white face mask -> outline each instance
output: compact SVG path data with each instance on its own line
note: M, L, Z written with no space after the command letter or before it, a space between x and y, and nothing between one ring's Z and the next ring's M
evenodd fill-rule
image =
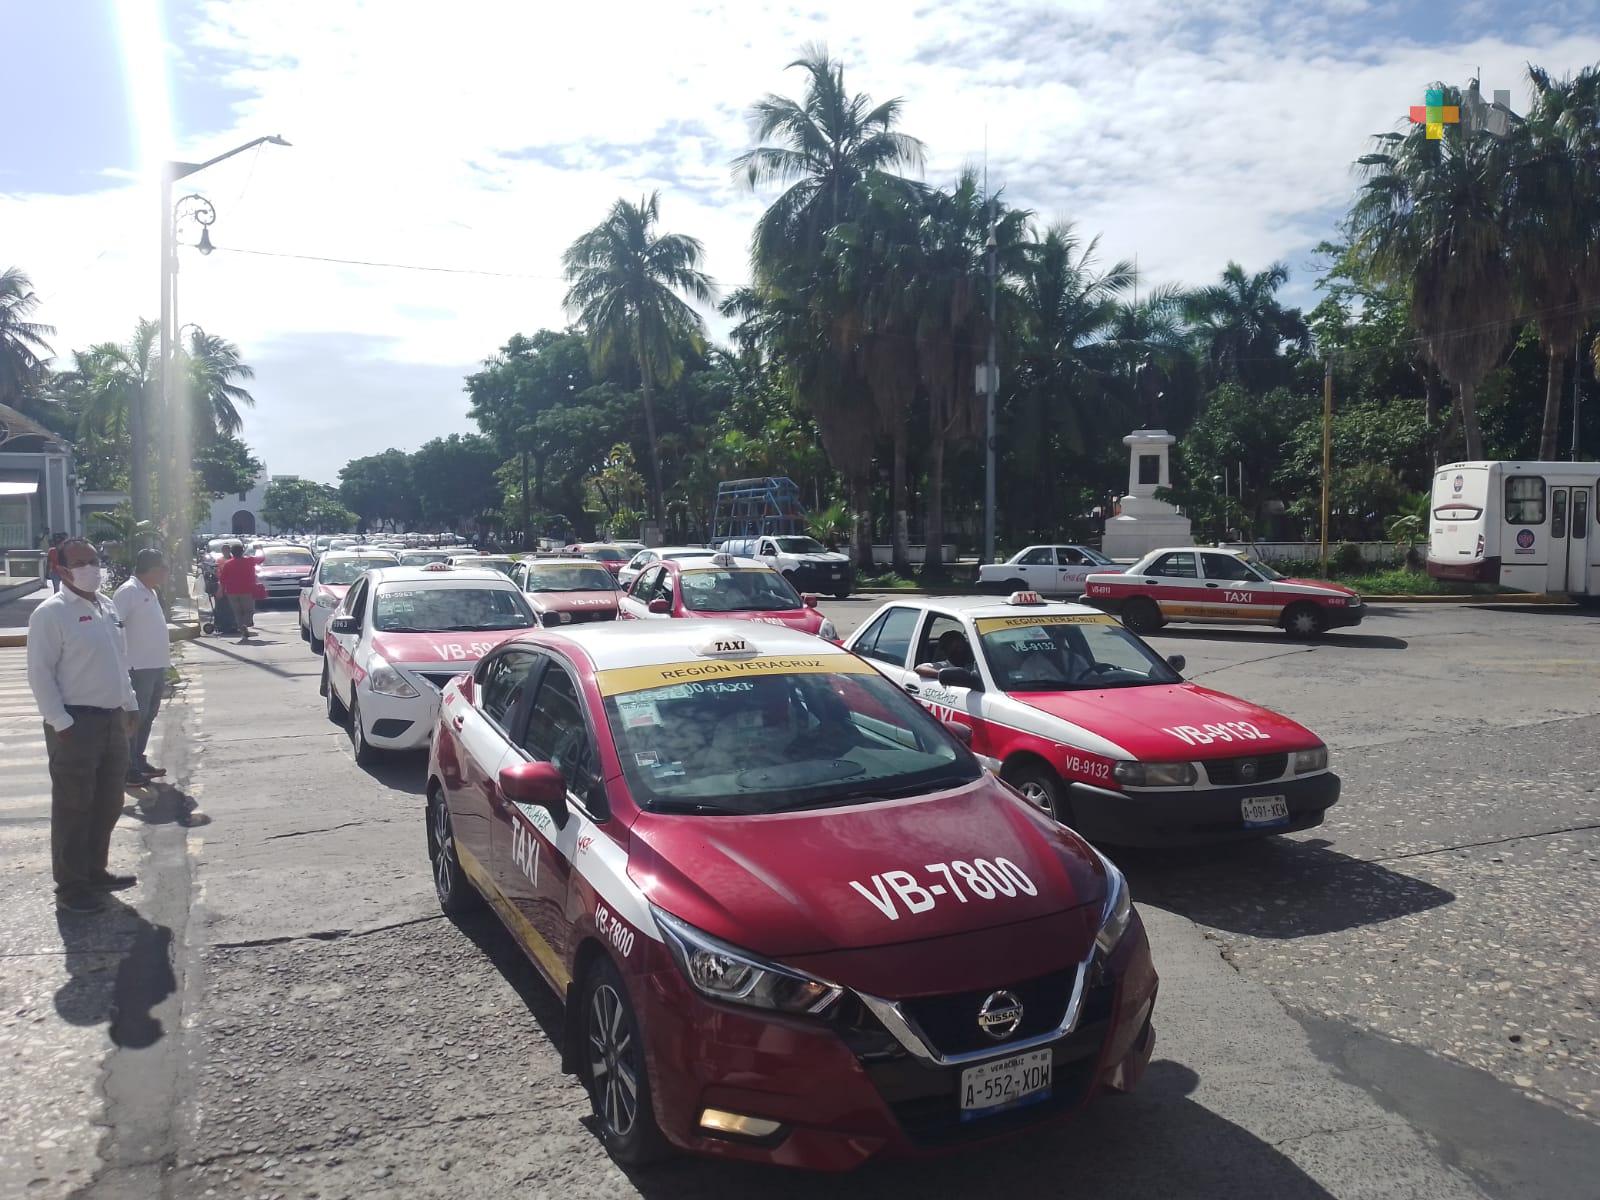
M97 592L101 586L104 578L103 569L97 564L72 567L65 572L73 586L83 592Z

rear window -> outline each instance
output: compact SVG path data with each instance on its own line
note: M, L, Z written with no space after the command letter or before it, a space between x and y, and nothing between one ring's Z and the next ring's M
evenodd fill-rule
M1507 477L1505 481L1505 519L1507 524L1528 525L1542 525L1546 518L1546 486L1543 477L1516 475Z
M611 591L616 589L616 582L610 571L600 566L561 565L532 567L528 571L524 587L526 591L537 592Z
M271 567L296 566L312 567L316 559L308 550L292 549L268 549L264 553L262 566Z

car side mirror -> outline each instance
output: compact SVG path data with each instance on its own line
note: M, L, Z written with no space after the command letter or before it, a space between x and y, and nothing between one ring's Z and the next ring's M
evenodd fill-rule
M476 681L472 674L465 674L461 679L459 690L463 699L470 704L475 702Z
M1167 665L1173 670L1181 674L1184 670L1186 666L1186 656L1178 654L1176 655L1171 655L1166 658Z
M663 615L671 613L671 603L668 599L657 597L648 602L647 608L650 613Z
M972 740L973 732L970 726L947 720L941 722L944 728L948 732L964 745L970 747Z
M803 593L802 598L805 607L813 609L817 607L819 600L818 594L812 593Z
M359 619L352 615L340 615L333 619L330 626L330 631L335 634L359 634L360 630Z
M499 786L503 795L513 803L541 807L550 812L558 827L564 827L569 816L565 782L559 771L553 764L543 761L522 761L502 768L498 777Z
M975 672L967 668L955 667L943 667L938 674L938 682L941 686L950 687L962 687L975 690L983 690L983 684Z

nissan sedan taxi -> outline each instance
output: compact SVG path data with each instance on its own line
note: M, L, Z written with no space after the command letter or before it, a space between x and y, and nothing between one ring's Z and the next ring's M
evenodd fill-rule
M534 626L537 621L519 588L499 571L434 564L422 568L388 567L369 571L352 585L328 627L320 688L330 721L347 726L358 764L374 761L380 751L418 749L429 745L442 689L456 673L469 668L502 641Z
M309 584L301 589L299 597L299 628L302 639L308 642L313 654L320 655L324 652L324 639L328 620L343 600L351 585L368 569L397 565L396 556L388 552L365 551L331 551L321 555Z
M619 594L615 578L604 566L592 560L578 558L552 559L525 558L516 563L510 577L521 588L542 624L554 626L595 621L615 620L618 616Z
M840 639L833 623L816 609L816 596L800 594L781 573L755 560L719 553L705 558L664 559L644 569L620 600L620 617L640 619L674 618L735 619L794 629L836 642Z
M1340 780L1329 770L1328 749L1311 731L1277 712L1182 679L1183 658L1164 659L1113 618L1081 604L1044 602L1035 592L1018 592L1001 602L991 598L907 598L884 605L845 642L937 717L962 728L974 752L1035 804L1096 843L1130 846L1194 845L1285 833L1318 825L1339 796Z
M430 756L426 793L428 846L438 899L448 915L488 902L567 1008L561 1063L585 1084L607 1149L625 1164L652 1160L671 1149L817 1169L848 1169L875 1155L915 1153L1002 1136L1075 1111L1101 1090L1134 1087L1150 1058L1156 979L1145 934L1122 875L1112 863L984 770L959 739L861 659L795 630L729 622L611 622L533 632L502 644L446 687Z

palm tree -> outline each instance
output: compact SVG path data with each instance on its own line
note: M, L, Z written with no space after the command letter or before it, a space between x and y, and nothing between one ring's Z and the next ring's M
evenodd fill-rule
M183 375L189 403L196 405L189 414L197 432L204 436L226 435L235 436L242 430L243 421L239 406L254 406L254 399L250 392L234 381L254 379L254 369L243 361L239 348L235 343L197 329L192 332Z
M700 303L712 303L716 293L710 278L698 269L704 253L700 241L686 235L655 233L659 212L659 193L653 192L636 205L620 198L602 223L578 238L563 255L564 275L571 285L564 301L568 310L577 314L584 327L591 357L600 370L630 358L638 371L651 460L651 512L658 522L664 517L663 488L654 407L654 386L674 381L682 371L684 348L702 346L704 329L701 316L682 299L679 292Z
M158 327L156 322L141 318L136 324L133 336L126 344L107 342L92 345L86 351L74 352L75 366L69 381L75 388L78 400L79 438L90 441L122 441L128 438L133 424L138 420L139 397L146 399L145 412L158 389Z
M757 147L735 158L732 171L752 189L774 182L788 185L757 222L751 254L759 275L797 260L815 260L827 231L847 217L855 190L873 171L888 175L899 167L921 167L923 148L921 141L895 130L903 102L898 97L875 105L865 93L850 95L845 86L842 65L829 57L825 48L812 43L789 67L799 67L809 76L800 102L770 93L750 109Z
M1438 140L1429 140L1420 124L1409 132L1376 135L1374 151L1357 160L1366 178L1347 222L1356 250L1370 261L1378 277L1410 292L1410 317L1430 357L1454 389L1469 460L1482 457L1475 393L1485 374L1498 363L1507 343L1514 309L1506 210L1508 170L1506 148L1494 137L1452 123ZM1460 105L1460 89L1441 86L1447 103Z
M0 273L0 402L20 408L32 392L44 368L44 362L53 352L45 339L56 332L52 326L27 320L40 303L28 276L17 268L11 267Z
M1286 264L1276 262L1263 271L1248 275L1240 264L1230 261L1222 274L1220 283L1198 289L1187 297L1186 314L1194 324L1193 334L1210 368L1213 383L1238 382L1263 389L1278 381L1277 362L1283 342L1304 344L1308 336L1305 324L1298 311L1282 307L1275 295L1288 280L1289 272Z
M1563 375L1583 332L1588 309L1600 296L1600 162L1600 131L1596 103L1600 79L1594 68L1585 68L1576 79L1552 80L1545 70L1529 65L1528 72L1535 99L1527 119L1514 129L1509 149L1513 164L1507 210L1510 221L1512 265L1518 298L1533 314L1547 358L1546 394L1540 433L1539 458L1546 461L1555 458Z

